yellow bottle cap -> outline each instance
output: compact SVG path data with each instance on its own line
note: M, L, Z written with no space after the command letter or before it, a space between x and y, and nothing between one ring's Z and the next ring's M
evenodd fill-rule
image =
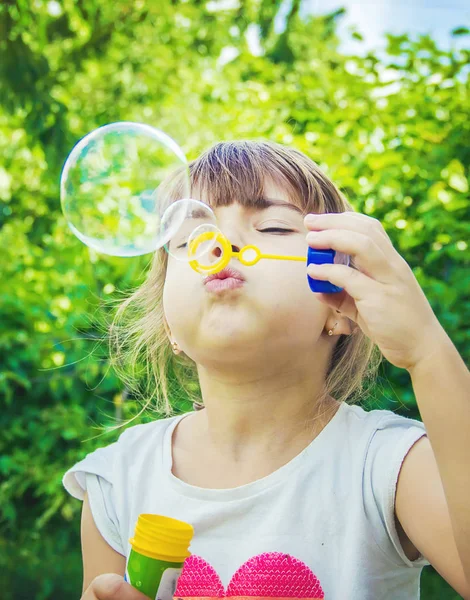
M170 562L183 562L187 557L191 555L189 551L189 545L194 534L194 528L188 523L164 516L152 514L140 514L135 529L134 537L129 540L134 550L142 555Z

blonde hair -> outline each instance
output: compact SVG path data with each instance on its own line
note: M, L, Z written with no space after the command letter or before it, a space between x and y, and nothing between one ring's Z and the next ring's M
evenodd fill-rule
M146 403L136 417L149 407L158 414L168 417L175 413L175 402L183 396L193 402L201 402L195 363L185 355L174 356L169 338L162 300L168 255L164 248L155 252L146 281L120 304L109 328L109 347L112 364L130 392ZM258 199L264 195L265 181L271 181L285 191L291 201L307 213L335 213L354 210L336 186L321 170L316 163L298 150L267 141L241 140L217 143L189 164L192 198L202 199L213 207L229 205L235 200L244 206L256 207ZM340 335L333 349L326 375L324 391L340 402L359 400L363 394L365 381L374 380L382 356L377 346L358 329L354 335ZM181 197L183 186L182 173L176 173L165 185L166 201L170 203ZM197 189L199 196L194 195Z

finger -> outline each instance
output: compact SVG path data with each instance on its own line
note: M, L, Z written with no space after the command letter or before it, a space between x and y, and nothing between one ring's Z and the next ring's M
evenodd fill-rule
M379 220L375 218L356 211L346 211L336 213L332 212L324 213L309 213L304 218L304 223L307 228L339 227L343 227L345 223L350 223L353 219L356 223L356 226L362 229L371 230L377 233L388 239L390 239Z
M148 597L143 594L133 587L128 583L124 581L123 577L112 573L100 574L95 578L87 589L81 600L148 600Z
M307 272L310 277L321 280L326 280L337 286L343 288L354 300L359 301L377 292L377 286L381 284L357 270L345 265L337 264L324 264L310 264L307 268Z
M395 276L390 264L385 255L381 247L369 236L349 230L333 229L318 231L308 233L306 237L308 243L312 248L321 249L326 249L330 248L355 257L355 265L366 275L384 283L392 280Z
M305 227L310 230L341 229L355 231L371 237L381 249L389 262L394 260L398 254L379 220L363 214L349 211L341 213L333 213L311 214L306 215L304 222Z

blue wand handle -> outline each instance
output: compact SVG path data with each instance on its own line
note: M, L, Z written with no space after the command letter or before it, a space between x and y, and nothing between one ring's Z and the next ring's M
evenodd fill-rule
M331 249L319 250L309 247L308 250L307 261L307 265L312 264L321 264L328 263L333 264L336 251ZM309 286L312 291L316 293L335 293L344 290L342 288L324 280L317 280L307 275Z

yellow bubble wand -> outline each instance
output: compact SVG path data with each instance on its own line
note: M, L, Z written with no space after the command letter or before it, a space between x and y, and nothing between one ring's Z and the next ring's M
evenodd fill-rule
M258 263L262 259L288 260L302 262L307 265L313 263L317 264L328 263L334 263L335 250L315 250L309 246L307 257L301 256L293 256L278 254L263 254L257 246L251 245L244 246L239 252L233 251L230 242L221 232L207 231L196 236L194 240L190 241L188 245L189 265L197 272L201 274L208 275L216 274L224 269L229 263L232 257L237 258L244 266L252 266ZM222 252L218 261L211 265L207 265L201 264L197 258L195 258L197 250L201 244L214 238L220 245ZM309 276L307 276L309 286L312 292L321 292L334 293L342 291L343 288L337 286L326 280L317 280Z
M226 237L220 232L210 232L201 233L193 240L189 244L188 252L190 257L195 256L198 247L203 243L213 238L220 244L222 251L220 259L215 263L211 265L203 265L196 258L189 261L190 266L198 273L209 275L217 273L224 269L229 263L232 257L237 258L244 266L253 266L262 259L276 259L298 261L306 263L306 257L271 254L263 254L258 247L252 245L248 245L244 247L238 252L233 251L230 243ZM246 255L252 253L252 258L247 258Z

